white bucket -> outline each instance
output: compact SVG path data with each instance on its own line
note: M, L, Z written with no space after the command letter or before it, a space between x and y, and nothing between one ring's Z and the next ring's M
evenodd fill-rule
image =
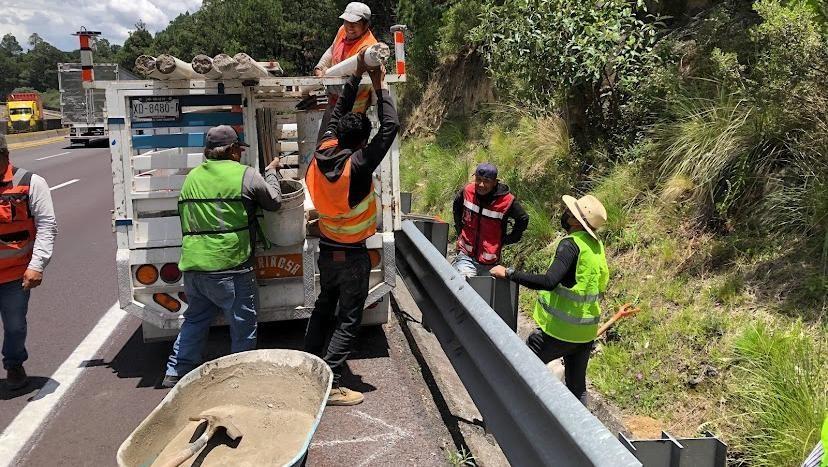
M304 187L301 182L294 180L280 180L282 192L282 203L279 211L264 211L263 221L261 225L264 234L271 243L280 246L289 246L303 243L305 238L305 228L306 222L304 205L305 197Z

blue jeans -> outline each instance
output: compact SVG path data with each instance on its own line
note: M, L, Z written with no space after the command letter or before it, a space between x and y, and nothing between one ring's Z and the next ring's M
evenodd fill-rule
M255 349L257 334L257 314L258 300L255 273L251 272L239 274L226 274L191 272L183 272L185 294L188 300L188 307L184 314L184 319L181 329L173 347L173 352L168 361L166 375L182 376L201 364L210 326L216 314L221 311L230 327L231 343L231 352L235 353Z
M464 253L460 252L457 255L452 265L459 273L465 277L474 276L489 276L489 270L495 265L484 265L479 263Z
M27 322L26 317L30 293L22 288L22 279L0 284L0 315L4 330L4 336L2 349L3 361L3 367L7 369L21 365L29 358L25 346L25 341L27 333Z

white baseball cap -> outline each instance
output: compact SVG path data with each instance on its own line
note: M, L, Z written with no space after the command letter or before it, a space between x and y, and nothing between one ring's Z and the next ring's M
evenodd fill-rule
M369 6L360 2L351 2L346 7L345 11L339 18L349 22L355 23L363 20L370 21L371 15L371 11Z

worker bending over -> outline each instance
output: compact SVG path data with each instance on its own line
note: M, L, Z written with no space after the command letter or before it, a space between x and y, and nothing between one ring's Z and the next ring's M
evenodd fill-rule
M25 345L27 333L27 322L26 318L31 290L41 284L44 270L50 261L57 232L57 226L49 187L42 177L11 164L8 146L4 135L0 134L0 312L4 333L2 349L3 366L7 373L6 387L13 391L27 387L29 380L22 364L29 358Z
M490 272L495 278L506 278L531 289L540 290L533 314L538 327L527 339L527 345L545 364L563 356L565 363L565 382L570 391L586 406L586 372L601 313L599 302L607 287L609 275L603 244L594 232L606 223L607 216L605 209L599 200L590 194L577 200L570 196L562 197L566 207L561 218L561 227L567 231L567 236L560 241L550 266L545 275L534 275L499 266L492 268Z
M325 52L314 69L314 75L319 76L324 76L327 69L345 60L358 54L369 47L378 43L370 29L371 10L366 4L358 2L350 2L340 17L343 21L343 25L339 29L331 45ZM352 109L346 109L363 114L371 104L374 92L371 85L364 85L359 87ZM342 89L336 86L328 86L329 108L333 108Z
M456 270L466 277L487 274L489 269L500 262L503 246L516 243L520 240L529 223L529 218L522 206L510 191L508 186L500 182L497 177L498 172L496 167L489 163L481 163L476 168L473 182L468 184L456 194L453 204L454 225L458 235L457 246L457 256L453 264ZM510 223L511 231L506 233Z
M378 97L378 118L381 125L376 136L368 143L372 125L364 113L349 112L357 95L357 87L366 68L362 52L356 70L344 87L342 95L336 104L327 123L323 122L322 134L306 175L307 189L319 215L320 249L318 264L321 290L309 321L305 337L305 350L324 358L334 373L333 387L328 401L328 405L353 405L362 402L364 395L340 385L340 380L362 319L363 311L369 290L369 275L371 266L365 241L376 232L377 206L372 176L392 145L399 128L398 117L384 80L385 72L384 67L369 71L373 87Z
M253 263L253 256L258 228L256 213L259 207L273 212L280 208L282 199L277 159L267 166L264 178L253 168L240 163L243 148L250 145L240 142L234 129L226 125L210 128L206 136L205 161L187 175L180 193L178 204L183 238L179 268L183 273L184 288L188 304L180 332L175 342L161 387L172 388L181 377L201 363L210 325L218 311L222 312L230 328L232 353L256 349L258 296Z

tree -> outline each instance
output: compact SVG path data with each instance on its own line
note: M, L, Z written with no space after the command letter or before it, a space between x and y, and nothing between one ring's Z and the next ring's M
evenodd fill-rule
M55 89L58 87L57 70L57 63L67 61L71 54L64 53L47 42L35 33L30 36L29 43L31 47L29 51L21 56L22 68L20 75L20 83L30 86L39 91L45 91L49 89Z
M146 25L143 21L139 20L135 25L135 30L130 32L128 37L125 41L123 46L118 52L117 57L117 61L121 66L131 70L134 68L135 60L139 55L148 53L153 41L151 33L147 30Z
M19 55L23 52L23 48L20 45L15 36L10 33L6 33L0 41L0 52L10 57L14 57Z

